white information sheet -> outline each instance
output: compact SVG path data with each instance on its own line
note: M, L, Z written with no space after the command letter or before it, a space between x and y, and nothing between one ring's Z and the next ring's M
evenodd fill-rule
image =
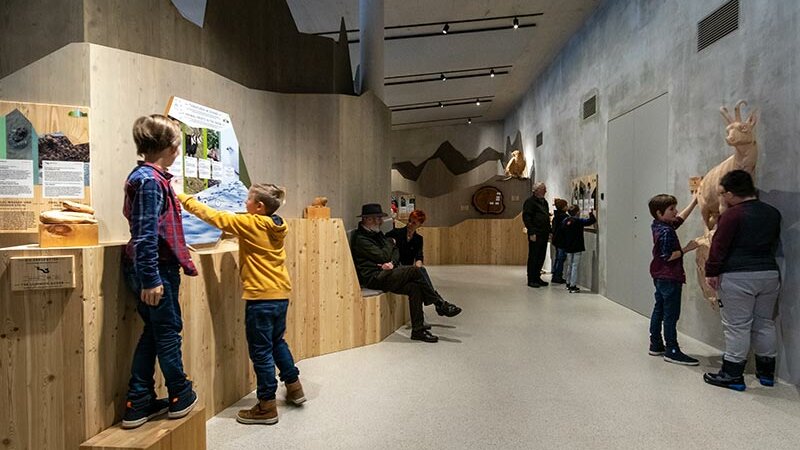
M224 177L224 169L223 164L222 162L214 161L212 160L211 165L212 163L212 179L217 180L222 180Z
M194 157L189 157L187 156L184 161L184 176L188 178L198 178L198 159Z
M33 160L14 160L0 159L0 197L11 198L34 198Z
M82 199L84 196L84 176L85 174L83 162L64 161L43 161L41 175L43 194L43 198L77 198Z
M211 179L211 160L205 159L198 159L198 178L205 179Z

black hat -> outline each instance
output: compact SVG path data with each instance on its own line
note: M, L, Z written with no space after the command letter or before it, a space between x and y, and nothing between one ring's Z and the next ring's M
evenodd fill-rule
M356 217L373 216L378 216L385 217L389 214L384 213L380 204L374 203L366 204L362 205L362 209L361 214Z

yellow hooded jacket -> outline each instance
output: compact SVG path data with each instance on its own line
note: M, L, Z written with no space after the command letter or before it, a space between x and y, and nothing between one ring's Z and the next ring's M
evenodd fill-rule
M186 210L206 222L239 238L239 258L240 272L243 288L243 300L265 300L288 299L291 291L291 281L285 264L286 256L284 241L288 231L287 224L278 215L270 216L251 214L239 214L216 210L185 194L177 194Z

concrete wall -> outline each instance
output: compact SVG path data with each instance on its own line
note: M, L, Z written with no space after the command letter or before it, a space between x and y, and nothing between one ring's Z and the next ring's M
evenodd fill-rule
M690 176L701 174L731 154L723 139L724 128L717 109L722 105L732 106L740 98L761 110L757 130L760 152L756 181L764 199L779 208L784 214L781 259L784 282L779 317L781 340L780 374L784 378L800 384L800 299L796 294L800 288L800 227L799 155L795 135L799 121L800 87L800 4L792 0L741 1L740 29L704 50L696 52L696 23L725 2L718 0L681 1L611 0L604 3L577 33L505 121L505 135L512 138L520 130L527 158L536 160L537 179L548 183L550 197L565 196L572 177L598 171L601 189L607 172L607 122L664 92L670 92L668 176L669 190L678 194L680 203L688 202L687 181ZM717 347L723 347L718 315L702 303L691 262L686 261L688 279L679 329ZM597 88L599 117L584 123L579 120L579 108L584 95ZM679 234L683 240L702 234L699 217L692 217ZM604 261L607 247L616 243L605 242L604 221L601 215L599 261ZM544 131L544 145L534 151L535 134ZM601 294L605 289L605 268L599 270Z
M178 96L230 113L251 180L276 183L288 187L287 202L279 212L286 217L300 217L303 209L316 195L328 196L333 217L343 217L347 227L355 227L361 203L380 202L388 208L390 193L390 157L385 139L389 131L389 112L385 105L369 93L359 97L317 94L282 94L250 89L203 68L91 44L71 44L16 73L0 80L0 99L86 105L90 107L93 203L100 221L102 241L128 240L128 226L121 212L123 197L122 184L137 159L130 126L138 116L164 111L170 96ZM61 78L51 75L65 72L68 76Z
M523 193L521 200L512 200L512 196L520 197L519 183L498 183L494 178L503 172L504 161L487 161L462 174L455 174L449 170L445 162L437 158L427 162L417 180L405 179L398 170L392 170L392 190L416 195L418 208L428 212L428 226L450 226L469 218L498 218L498 216L483 216L471 206L471 194L480 185L497 185L506 195L506 210L501 217L514 218L521 210L521 203L526 198ZM488 148L504 154L503 122L486 122L473 124L397 130L391 132L388 141L393 163L410 161L417 166L437 152L446 141L467 160L472 161Z

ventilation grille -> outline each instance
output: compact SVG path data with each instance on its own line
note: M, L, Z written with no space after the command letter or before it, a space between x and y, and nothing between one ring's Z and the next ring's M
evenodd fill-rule
M536 136L536 147L539 147L543 145L543 132L539 132Z
M597 96L593 94L588 100L584 101L582 110L583 112L582 116L584 120L585 120L593 116L597 113Z
M698 23L698 39L697 50L698 52L716 42L725 36L738 29L739 25L739 0L731 0L713 12Z

